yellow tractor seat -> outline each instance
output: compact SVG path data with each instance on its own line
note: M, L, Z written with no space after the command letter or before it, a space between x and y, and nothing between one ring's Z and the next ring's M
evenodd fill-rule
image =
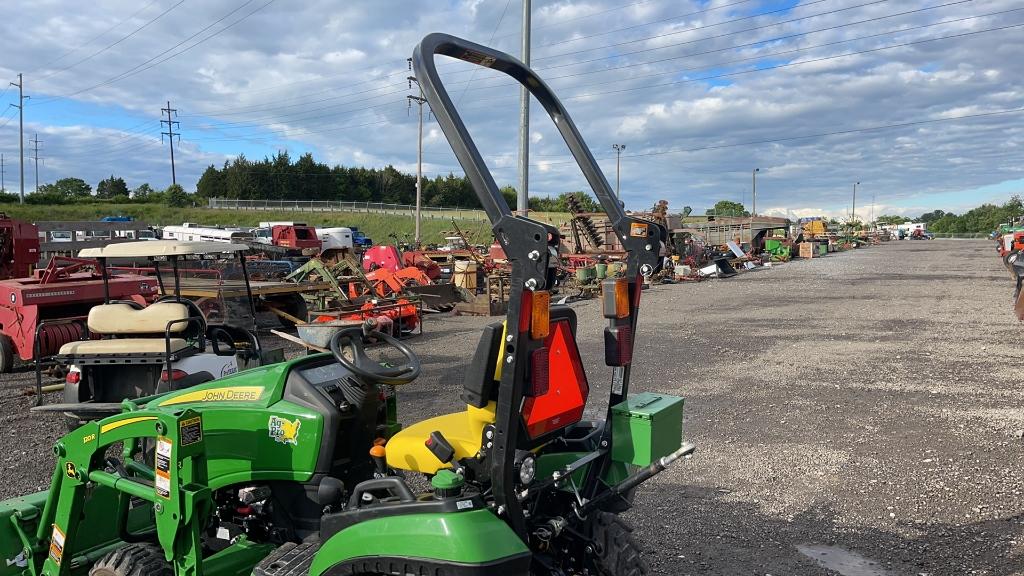
M425 443L432 432L439 431L455 450L455 460L476 456L481 447L483 431L486 425L495 423L496 402L490 402L483 409L468 405L465 411L439 416L422 421L405 428L393 436L386 444L386 459L388 467L427 474L435 474L439 469L450 468L450 464L443 463L426 447Z

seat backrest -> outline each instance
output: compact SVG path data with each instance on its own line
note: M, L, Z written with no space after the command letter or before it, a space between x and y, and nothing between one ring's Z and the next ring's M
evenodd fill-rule
M501 346L501 338L504 331L504 322L495 322L485 327L471 362L466 371L464 379L462 398L467 404L479 408L484 408L494 397L494 393L496 388L495 373Z
M159 302L138 310L127 304L120 303L97 305L90 310L88 317L88 328L91 333L109 335L126 335L163 334L167 328L168 321L188 319L189 315L186 305L176 302ZM178 322L170 327L171 333L181 333L188 328L188 322Z

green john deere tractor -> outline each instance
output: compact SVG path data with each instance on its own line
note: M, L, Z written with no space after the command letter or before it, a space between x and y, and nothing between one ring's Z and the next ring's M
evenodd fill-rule
M532 71L508 55L450 36L432 33L414 51L415 71L428 101L474 187L513 266L507 318L486 328L462 384L466 409L403 427L397 423L394 387L413 384L421 369L418 358L405 344L366 325L338 333L331 342L332 352L256 368L188 389L124 402L122 413L86 424L62 438L53 449L57 460L49 491L0 502L0 576L244 575L632 575L647 574L638 545L617 515L631 506L633 489L694 448L681 443L682 399L662 394L628 393L642 277L655 272L666 231L652 222L626 216L561 103ZM555 228L511 213L436 73L434 58L438 53L504 72L526 86L552 117L629 253L626 277L605 280L601 307L608 324L604 331L605 362L614 371L604 421L582 419L590 389L576 343L576 314L569 308L549 305L561 238ZM387 344L403 356L398 365L377 363L363 349L367 338ZM410 485L414 474L423 475L432 486L417 493Z

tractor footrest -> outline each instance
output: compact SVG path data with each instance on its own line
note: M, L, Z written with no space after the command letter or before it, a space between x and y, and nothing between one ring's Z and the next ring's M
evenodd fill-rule
M320 546L319 542L297 544L287 543L279 547L256 566L253 571L253 576L307 576L314 558Z

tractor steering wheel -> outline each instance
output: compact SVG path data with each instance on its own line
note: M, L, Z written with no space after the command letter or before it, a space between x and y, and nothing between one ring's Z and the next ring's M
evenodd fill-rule
M367 382L390 385L400 385L409 383L417 378L421 370L420 360L410 348L396 338L376 330L367 331L360 326L341 330L333 336L330 342L330 348L336 360L344 367ZM372 337L384 342L405 356L406 363L393 367L386 367L368 357L365 352L364 341L365 337ZM347 358L343 353L347 349L351 350L352 359Z

